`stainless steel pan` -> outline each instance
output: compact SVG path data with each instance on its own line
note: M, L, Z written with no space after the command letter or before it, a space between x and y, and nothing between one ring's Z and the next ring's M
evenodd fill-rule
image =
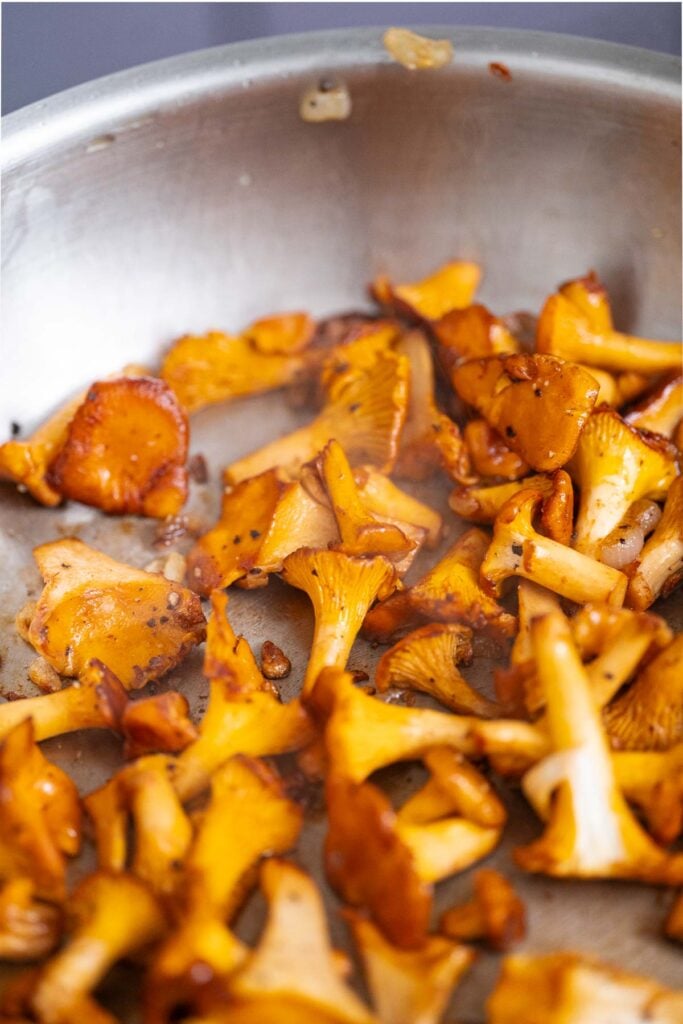
M306 308L319 315L363 304L365 283L379 271L414 279L453 255L478 259L486 270L482 299L497 311L537 307L557 282L594 266L607 281L621 327L667 337L680 331L680 137L678 61L644 51L546 34L430 29L428 34L452 37L456 60L439 72L412 73L391 62L381 46L381 31L366 30L251 42L184 56L93 82L7 117L3 126L3 285L0 431L8 434L11 420L28 429L72 391L132 360L154 363L164 345L183 331L239 327L255 316L282 309ZM511 867L510 849L539 829L518 795L508 793L513 822L493 862L514 875L530 905L529 950L580 947L672 983L680 979L680 956L657 936L667 897L635 884L570 883L524 878ZM40 586L29 552L34 544L70 533L140 566L154 556L152 523L105 518L78 505L53 513L6 488L1 491L0 582L5 650L0 670L2 691L30 692L25 673L31 654L10 630L14 613ZM201 413L193 422L193 449L207 455L212 471L210 486L193 490L191 507L208 522L217 507L219 468L297 420L276 395ZM256 643L267 638L280 642L293 659L292 692L302 676L312 623L305 598L274 583L268 592L238 592L230 605L237 627ZM48 751L89 789L119 762L117 742L79 736L47 744ZM310 124L299 119L299 96L323 77L344 80L354 107L346 122ZM497 973L497 958L484 954L457 994L454 1011L462 1022L481 1020L483 1001ZM200 656L196 655L170 679L201 703ZM316 872L324 823L313 818L301 846L300 859ZM441 909L469 890L463 875L439 888ZM255 936L262 909L256 902L240 924L247 938ZM491 653L484 651L477 670L482 687L489 686ZM360 643L353 667L370 667L375 654ZM513 78L506 82L489 71L491 60L506 64ZM401 790L411 771L401 769L393 784ZM335 939L345 943L344 930L334 921Z

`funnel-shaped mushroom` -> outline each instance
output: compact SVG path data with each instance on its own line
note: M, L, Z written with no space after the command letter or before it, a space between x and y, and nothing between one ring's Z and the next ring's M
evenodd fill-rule
M390 705L368 695L354 685L350 674L329 668L322 671L307 703L316 717L326 722L325 741L329 757L336 771L351 781L360 782L378 769L396 761L417 758L434 746L444 745L472 754L478 753L472 730L478 719L425 709Z
M540 676L546 695L547 723L554 754L539 763L524 777L523 788L536 807L548 820L546 831L539 840L516 851L516 860L526 870L567 877L636 878L654 883L675 884L683 882L683 855L669 855L655 844L639 825L618 789L606 739L588 680L573 642L569 626L562 613L552 613L535 621L532 627L534 650ZM550 794L557 790L551 806Z
M667 749L683 741L683 634L679 634L657 657L652 660L628 689L604 710L603 718L608 735L613 746L620 749L643 750L662 750Z
M635 405L625 417L626 422L639 429L657 433L668 438L672 437L683 416L683 374L675 371L665 376L656 389Z
M407 409L409 367L406 359L384 347L373 350L372 358L357 356L354 362L348 360L327 370L326 403L316 418L308 425L271 443L230 465L224 472L225 482L232 485L275 466L292 475L296 475L303 464L309 461L334 437L338 440L353 465L368 464L382 470L388 470L393 466Z
M99 508L108 513L141 515L160 518L177 514L186 500L188 487L186 464L189 435L187 418L167 384L154 377L125 377L94 383L69 424L66 441L49 470L50 484L63 496Z
M157 901L143 883L129 875L97 872L81 882L71 896L70 911L75 919L75 929L68 944L47 963L40 973L32 999L32 1006L42 1024L61 1024L74 1019L73 1012L83 998L91 993L114 964L123 957L153 942L163 934L166 923Z
M476 629L487 629L499 636L510 636L515 629L515 619L501 608L479 585L479 572L489 544L489 538L481 529L473 528L461 535L438 563L413 586L381 602L370 611L365 620L363 631L368 638L380 642L388 642L399 631L411 625L426 621L460 622Z
M243 481L223 494L220 518L214 527L200 537L189 553L187 559L188 580L193 590L205 597L214 589L227 587L248 573L254 566L286 486L280 479L276 469L271 469Z
M462 941L484 939L495 951L504 952L524 938L526 930L526 915L524 905L509 881L497 871L490 869L483 869L475 873L473 881L474 895L470 901L452 908L440 918L440 931L450 938Z
M311 1021L318 1019L328 1024L373 1024L374 1017L348 986L340 979L329 938L322 899L314 883L301 869L284 861L269 860L261 868L261 884L269 906L267 921L258 945L231 981L231 995L236 1002L254 1010L263 1009L263 1016L253 1018L269 1022L284 1018L271 1015L276 1008L284 1015L298 1010L302 1015L297 1019L306 1020L306 1010L311 1014Z
M416 950L404 950L393 946L369 920L352 911L345 911L344 916L350 926L356 946L361 956L373 1004L381 1024L438 1024L450 999L452 991L475 958L474 951L440 936L429 936L423 948Z
M481 278L481 269L477 264L465 261L454 261L442 265L438 270L428 277L413 283L395 285L386 277L379 277L371 287L372 294L380 304L389 306L401 315L407 315L415 319L430 321L439 320L451 310L467 308L471 303Z
M492 524L505 503L521 491L530 488L540 491L545 495L551 495L553 488L553 476L536 473L523 479L490 486L473 486L456 488L449 497L449 505L456 514L469 521L482 524Z
M590 557L540 534L533 528L533 518L543 500L542 492L530 489L519 492L504 505L495 521L493 540L481 565L480 575L483 587L490 593L499 594L503 581L513 575L525 577L555 593L581 604L591 601L602 601L618 607L623 603L628 580L624 574Z
M281 575L287 583L305 591L311 599L315 615L315 628L311 653L303 686L303 694L309 693L323 667L332 666L343 669L367 611L377 597L384 598L396 587L396 578L393 566L383 557L366 558L353 556L335 551L315 551L308 548L303 548L286 557Z
M58 908L35 898L35 884L27 877L17 877L0 886L0 960L16 962L36 960L49 954L58 944L62 929L62 913Z
M459 672L457 664L471 660L471 630L467 627L455 624L433 624L424 626L411 633L384 654L377 667L375 681L378 691L383 692L392 687L412 689L428 693L451 710L462 713L493 717L497 707L473 688Z
M287 485L278 503L271 523L262 540L254 567L240 585L247 587L262 585L267 579L269 573L280 572L285 558L303 546L324 549L340 542L340 534L336 519L322 488L319 493L302 480Z
M10 440L0 446L0 479L12 480L25 489L41 504L51 507L58 505L62 500L62 495L48 480L48 468L66 441L69 426L77 410L85 399L85 393L81 393L75 398L68 402L43 424L26 440Z
M493 316L484 305L475 304L462 309L452 310L431 326L438 343L438 355L444 368L448 373L459 361L485 357L492 355L516 353L519 349L519 344L500 318Z
M164 359L161 376L172 389L188 412L194 412L209 404L276 389L293 381L307 364L301 353L313 338L314 323L306 313L291 313L264 319L253 324L238 336L213 331L204 336L184 336L174 343Z
M627 600L628 606L641 610L649 607L659 595L668 596L683 578L683 477L678 477L670 486L662 516L653 534L645 544L637 559L628 587Z
M199 738L183 750L174 763L173 778L176 790L183 801L189 800L206 789L214 772L234 754L243 754L255 757L270 756L301 749L314 738L314 728L298 699L282 705L270 692L256 692L236 699L234 686L227 685L224 679L210 681L210 697L208 709L199 727Z
M282 855L296 843L302 824L302 809L286 796L282 782L275 770L262 761L240 755L232 758L214 773L211 780L211 798L198 827L197 833L185 863L185 899L190 912L230 920L241 905L251 886L253 868L263 856Z
M28 639L37 651L63 676L80 676L93 657L103 662L127 688L139 688L152 679L158 679L177 665L193 646L204 639L206 623L196 594L156 573L147 573L116 561L76 539L65 539L42 545L33 551L45 584L28 631Z
M660 844L669 845L677 840L683 832L683 742L665 751L617 751L612 754L612 761L618 785L627 800L637 808L646 822L649 831Z
M674 1024L683 1018L683 994L675 992L648 978L628 973L592 958L568 952L541 955L516 954L505 958L500 978L486 1005L488 1024L576 1024L651 1024Z
M613 328L613 322L610 303L607 290L594 271L590 271L585 276L570 280L562 284L558 290L561 294L578 308L593 330L599 333L611 332Z
M581 490L576 530L575 548L585 554L599 557L601 543L619 524L632 504L642 498L663 498L678 473L676 448L663 438L645 434L628 425L613 409L600 409L590 417L581 435L569 472Z
M321 478L325 486L341 539L339 549L350 555L386 555L390 557L409 553L416 546L397 526L379 520L367 510L360 497L348 459L338 442L331 440L323 450L317 461Z
M450 374L453 386L462 399L477 410L499 434L510 448L536 471L547 472L561 468L574 453L579 437L597 398L598 387L593 377L580 367L551 356L517 354L466 361L456 366Z
M537 350L577 363L614 370L635 370L645 374L680 368L681 354L680 344L671 342L646 339L607 329L596 329L578 306L563 294L554 294L546 302L538 322Z
M81 832L81 812L77 789L68 775L45 758L34 740L31 719L18 723L0 745L0 878L26 877L34 884L37 895L49 899L61 899L65 896L66 856L73 856L79 852Z

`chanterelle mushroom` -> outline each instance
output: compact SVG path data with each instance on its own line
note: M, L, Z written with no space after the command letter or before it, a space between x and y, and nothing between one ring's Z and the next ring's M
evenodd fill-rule
M561 468L574 454L579 437L597 398L598 386L588 372L575 365L547 355L514 354L509 356L494 356L460 363L450 372L453 386L462 399L477 410L498 433L509 447L535 470L545 472Z
M631 974L589 957L567 952L542 955L516 954L505 958L501 975L494 991L487 1001L488 1024L563 1024L674 1024L683 1019L683 993L673 991L646 977Z
M683 741L683 634L680 634L651 661L629 688L604 710L603 717L607 731L613 746L622 749L648 749L661 750L669 748Z
M399 313L421 320L432 321L438 320L451 310L464 308L470 305L481 278L481 269L477 264L464 261L454 261L443 265L430 276L414 283L394 285L387 277L380 277L373 283L371 290L374 297L380 304L394 309Z
M683 879L683 855L666 853L644 832L619 791L605 735L589 682L572 639L569 624L560 611L535 620L532 626L533 645L540 678L546 694L547 724L554 753L542 760L524 776L523 787L535 808L548 822L544 835L529 846L517 849L516 860L527 870L563 877L634 878L660 884L679 884Z
M630 426L614 410L601 408L590 417L582 432L569 471L581 491L576 529L575 547L584 554L599 557L601 542L617 527L632 504L642 498L663 498L678 473L677 452L673 445L660 437L642 432Z
M681 353L680 345L667 341L652 341L604 328L600 330L594 327L579 306L562 294L554 294L547 300L538 322L537 348L539 352L547 353L590 366L594 365L614 370L634 370L647 373L680 368Z
M440 929L443 934L461 941L483 939L496 951L505 951L524 938L526 929L525 908L510 882L497 871L490 869L481 869L474 876L474 895L471 900L448 910L441 918Z
M34 550L34 556L45 582L28 630L28 639L37 651L62 675L79 677L93 657L103 662L127 688L139 688L152 679L158 679L178 664L191 648L205 638L205 622L198 596L158 574L145 572L119 562L75 539L64 539L41 545Z

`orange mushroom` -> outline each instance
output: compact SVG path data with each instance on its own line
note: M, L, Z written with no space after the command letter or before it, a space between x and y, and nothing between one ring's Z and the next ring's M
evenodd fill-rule
M452 309L461 309L470 305L481 278L481 270L477 264L465 261L454 261L443 265L431 276L414 283L394 285L387 277L378 277L371 287L372 294L381 305L385 305L402 315L407 315L416 319L430 321L439 320Z

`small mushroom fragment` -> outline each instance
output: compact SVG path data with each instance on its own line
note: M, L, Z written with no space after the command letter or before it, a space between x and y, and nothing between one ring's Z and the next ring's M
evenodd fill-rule
M271 641L266 640L262 645L261 660L261 670L264 677L269 680L277 680L285 678L291 673L291 661L279 647Z
M435 40L423 36L404 28L390 28L384 33L383 42L385 48L392 58L410 70L420 70L440 68L450 63L453 57L453 47L450 40Z
M349 118L352 108L351 95L345 83L324 80L317 85L306 90L302 96L299 105L299 116L308 123L321 123L331 121L343 121Z
M563 294L556 293L547 300L539 318L537 338L537 351L577 363L619 371L635 370L640 373L653 373L680 368L681 346L675 342L650 340L607 329L596 329L577 305Z
M208 680L221 680L226 690L233 693L235 697L246 696L258 692L265 692L277 697L277 691L262 674L246 639L242 636L236 636L227 615L228 603L228 595L222 591L214 591L211 595L212 614L207 625L207 637L203 673Z
M345 668L349 654L368 609L376 598L384 598L396 588L396 575L392 564L385 558L378 556L371 558L348 555L339 551L315 551L308 548L302 548L285 558L281 577L289 584L305 591L311 600L315 615L315 630L302 691L304 695L310 692L322 668L326 666Z
M497 636L506 637L512 635L516 624L514 617L505 612L479 585L479 572L489 545L489 538L483 531L475 527L462 534L438 563L413 586L394 595L376 605L367 615L363 627L363 634L369 639L380 642L389 642L395 634L411 625L426 621L459 622L475 629L487 629Z
M466 424L463 435L474 471L481 477L500 478L507 480L517 480L529 473L529 468L522 458L510 449L495 429L484 419L473 419Z
M486 1005L488 1024L576 1024L655 1024L675 1024L683 1018L683 993L671 990L646 977L632 974L584 955L565 952L544 955L515 954L504 958L501 976Z
M91 386L69 425L66 440L49 469L49 482L62 496L97 507L110 514L130 514L162 518L177 514L185 502L188 490L187 460L188 446L188 420L167 384L154 377L124 377L119 379L96 382Z
M376 1024L375 1018L350 988L340 979L334 953L330 943L321 896L313 881L299 868L282 860L267 860L261 868L261 885L268 903L268 917L258 945L232 979L229 993L237 1006L253 1012L243 1020L271 1024L281 1021L323 1021L328 1024Z
M0 960L20 962L40 959L50 953L58 944L62 929L62 913L58 908L37 899L35 895L35 885L31 879L18 876L0 885Z
M634 564L630 567L631 575L625 602L631 607L640 610L646 609L660 596L667 596L676 588L683 578L683 477L678 476L671 484L661 518L652 535L645 544Z
M615 607L622 606L628 581L624 574L582 553L541 535L533 528L533 519L543 500L543 492L529 489L521 491L506 502L496 518L492 542L481 565L480 574L483 590L492 595L499 595L503 581L513 575L522 576L559 595L581 604L591 601L603 601Z
M503 828L507 818L505 808L489 781L458 751L445 746L432 748L422 755L422 760L430 775L426 783L401 806L398 815L403 823L423 824L453 813L486 828Z
M220 518L214 527L200 537L189 553L187 560L188 580L193 590L206 597L215 589L227 587L248 573L255 566L266 535L272 524L274 516L287 485L282 482L276 469L269 469L258 475L244 480L223 494Z
M443 265L432 275L418 282L395 285L386 277L380 277L373 282L371 289L374 298L382 305L387 306L401 315L429 322L439 320L447 313L454 309L461 309L470 305L481 278L481 269L477 264L465 261L455 261Z
M505 952L513 945L523 940L526 930L526 915L524 905L509 881L497 871L490 869L483 869L475 873L473 881L474 895L470 901L450 909L440 918L440 931L450 938L460 941L484 939L495 951Z
M512 354L519 351L519 344L501 319L492 315L484 305L473 304L463 309L452 310L432 325L432 330L438 343L438 356L447 373L460 361L485 357L501 354Z
M509 447L536 471L549 472L562 467L573 455L583 428L595 403L598 387L593 377L580 367L548 355L512 354L469 360L454 367L450 374L453 386L462 399L477 410L498 433Z
M683 633L679 635L653 659L626 691L604 709L603 718L612 746L619 749L642 750L665 750L683 741Z
M185 696L175 691L171 691L142 699L127 701L118 724L118 730L125 736L124 757L130 759L145 754L159 752L176 753L183 749L197 738L197 731L189 716L189 705Z
M355 944L361 956L373 1004L381 1024L438 1024L449 1002L453 990L474 960L474 952L441 936L429 936L423 948L415 950L400 949L392 945L371 922L356 912L345 910L344 917L351 929Z
M569 471L580 490L580 497L575 544L577 550L594 558L600 555L601 544L621 522L632 504L643 498L662 499L678 474L677 451L672 444L659 436L646 434L628 425L614 410L601 408L590 417L581 434Z
M213 331L204 336L185 336L176 341L165 357L160 375L174 391L183 407L190 413L214 403L280 388L292 382L307 364L303 352L313 339L314 324L306 313L288 313L255 322L239 336Z
M398 356L388 348L388 340L381 337L363 353L347 350L344 359L339 356L330 359L325 375L326 402L318 416L310 423L289 435L271 442L260 449L230 465L224 472L225 483L232 485L275 466L291 476L298 473L303 464L311 460L333 437L339 441L352 465L369 464L385 472L392 467L397 454L400 435L407 411L409 366L405 357Z
M524 479L488 486L457 487L449 496L449 505L456 514L469 521L481 524L492 524L505 503L521 491L531 488L543 492L546 497L553 492L553 476L544 474L530 475Z
M45 758L34 739L32 721L28 719L19 723L0 744L0 879L26 878L34 885L36 897L59 901L65 897L66 858L78 854L81 838L81 812L77 789L68 775Z
M40 971L30 1004L40 1024L69 1024L77 1019L74 1013L85 997L89 995L118 960L158 939L166 929L166 921L156 900L143 883L130 875L96 872L83 880L72 894L68 907L76 927L70 940Z
M377 667L375 681L378 690L382 693L392 687L418 690L429 694L445 706L456 712L493 718L497 706L475 690L458 671L457 664L472 660L471 629L457 624L429 624L412 632L384 654Z
M683 879L683 854L669 854L654 843L638 823L619 790L599 712L573 640L568 622L559 611L534 621L532 628L532 639L540 678L546 694L547 722L553 753L525 774L522 784L525 793L547 825L544 835L533 843L514 852L517 863L526 870L559 877L634 878L656 884L679 884Z
M667 937L676 941L683 943L683 892L680 892L676 898L667 916L664 928L664 932Z
M683 374L673 371L665 376L654 391L643 399L624 417L626 422L638 429L657 433L671 439L683 416Z
M105 664L127 688L140 688L153 679L158 679L177 665L192 647L205 638L205 620L198 597L182 586L170 582L159 574L144 572L114 560L76 539L65 539L41 545L34 550L34 556L45 583L28 630L29 643L62 675L80 677L93 657Z

